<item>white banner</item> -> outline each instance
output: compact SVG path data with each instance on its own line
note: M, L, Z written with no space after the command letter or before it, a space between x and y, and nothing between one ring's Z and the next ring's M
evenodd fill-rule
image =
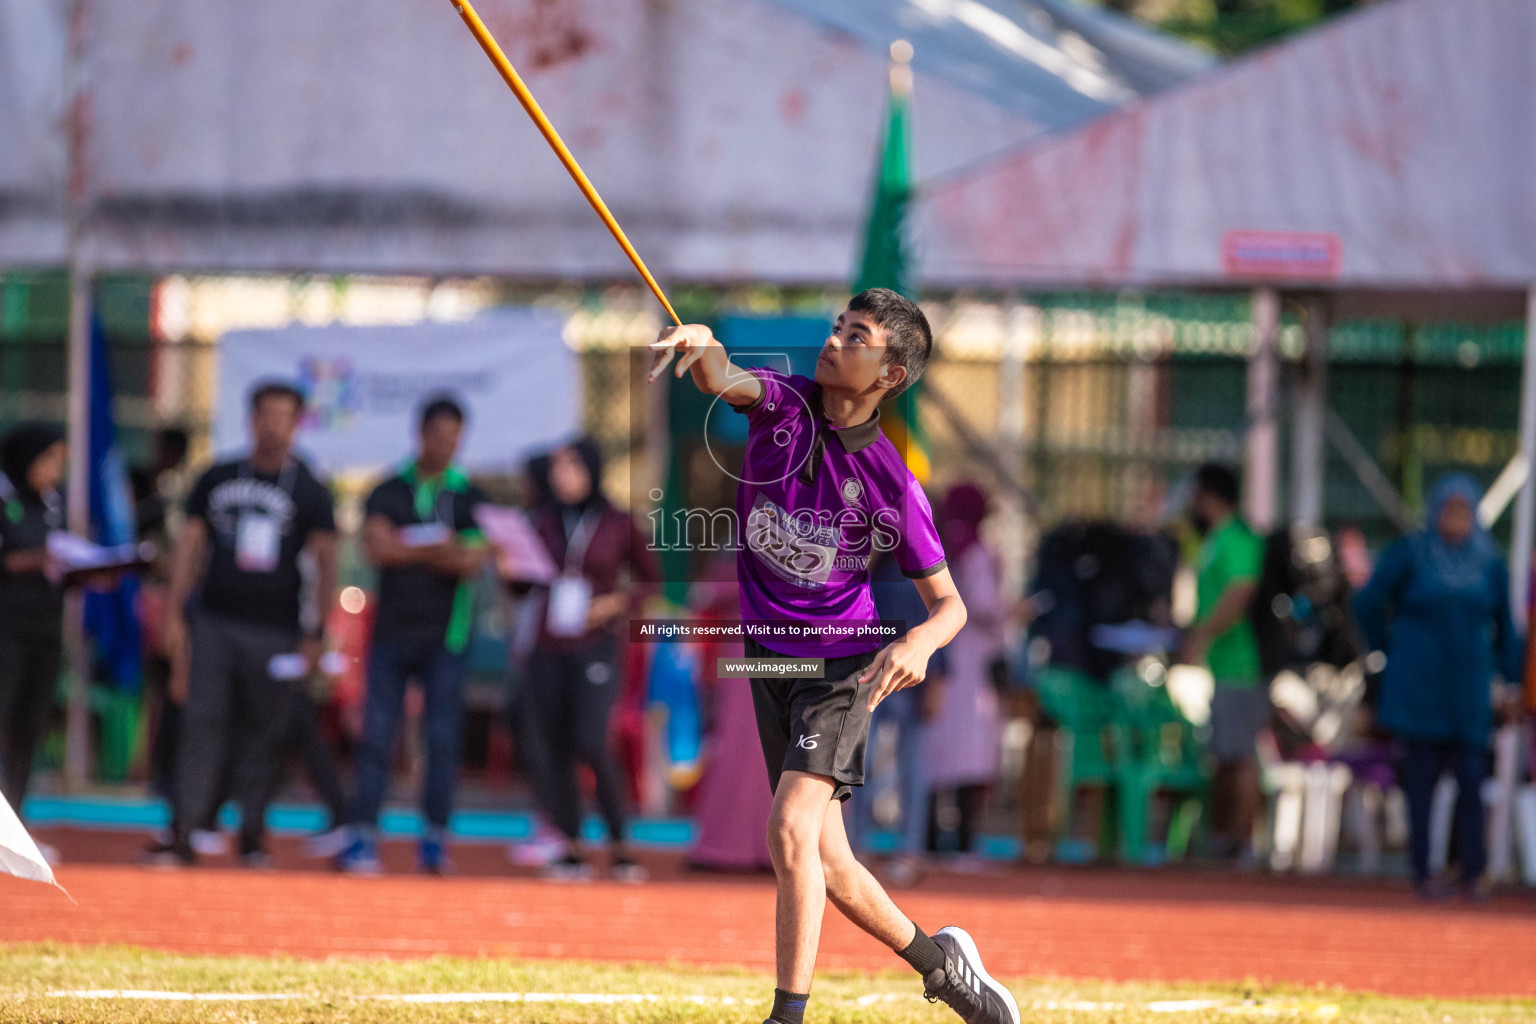
M579 374L576 357L562 339L563 317L547 310L499 310L462 323L429 323L399 327L326 327L234 332L221 339L213 443L222 458L248 450L248 395L253 384L272 377L296 383L310 398L296 446L316 472L378 469L401 462L415 452L418 414L424 399L445 391L464 402L468 418L459 461L473 472L512 472L531 451L571 437L580 425Z

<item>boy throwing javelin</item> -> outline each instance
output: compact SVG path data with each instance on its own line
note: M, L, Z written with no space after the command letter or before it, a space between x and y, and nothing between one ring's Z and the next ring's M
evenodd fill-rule
M689 372L700 391L718 396L749 419L748 441L736 499L737 520L743 525L738 565L743 620L794 620L802 635L765 644L746 640L748 659L819 659L825 663L820 678L752 677L751 688L774 797L768 837L778 885L776 921L777 985L769 1024L803 1024L826 900L913 967L923 978L926 998L951 1006L967 1024L1019 1024L1014 997L987 974L969 934L949 926L929 937L900 911L852 852L842 823L841 804L862 781L871 710L887 695L923 681L930 656L954 637L966 620L966 611L952 581L926 497L879 426L879 405L914 383L924 370L932 345L931 329L917 304L885 288L856 295L836 322L818 358L814 379L736 367L706 326L667 327L652 346L657 354L647 380L655 381L675 356L675 376ZM848 628L877 621L867 566L875 550L888 550L917 587L928 609L928 618L891 644Z

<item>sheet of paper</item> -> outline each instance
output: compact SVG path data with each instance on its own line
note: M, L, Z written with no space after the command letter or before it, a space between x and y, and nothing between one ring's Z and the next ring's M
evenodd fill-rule
M309 664L303 655L295 652L278 654L271 657L268 662L267 669L269 677L275 681L294 681L304 678L309 672Z
M401 544L408 547L426 547L444 543L452 539L452 533L447 526L439 522L432 522L406 526L399 529L397 536Z
M1130 621L1124 623L1095 625L1090 632L1090 642L1099 649L1135 656L1149 653L1175 650L1179 644L1180 634L1176 628L1156 626L1142 621Z
M474 514L495 554L498 569L504 579L521 582L548 583L558 575L558 570L528 517L520 508L482 504L475 508Z
M47 536L47 548L50 554L61 566L65 572L124 567L142 563L149 557L138 545L130 544L111 546L102 546L66 531L54 531Z

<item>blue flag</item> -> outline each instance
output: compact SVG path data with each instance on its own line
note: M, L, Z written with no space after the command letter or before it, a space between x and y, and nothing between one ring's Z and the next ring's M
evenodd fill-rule
M137 527L134 503L127 469L117 444L116 427L112 409L112 389L105 332L99 319L93 318L91 340L90 419L89 441L90 457L90 507L93 535L98 543L109 546L137 542ZM131 574L125 574L113 591L88 593L85 608L85 628L95 642L96 662L119 691L136 693L142 682L141 640L137 608L139 580Z

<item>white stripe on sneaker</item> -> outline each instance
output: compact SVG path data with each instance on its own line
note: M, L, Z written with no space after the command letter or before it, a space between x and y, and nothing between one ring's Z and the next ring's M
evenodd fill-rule
M980 982L1000 998L1010 1012L1012 1024L1022 1024L1017 1002L1009 990L997 982L987 973L975 943L971 936L961 928L949 926L941 929L937 934L947 934L956 942L962 953L962 965L974 971Z

